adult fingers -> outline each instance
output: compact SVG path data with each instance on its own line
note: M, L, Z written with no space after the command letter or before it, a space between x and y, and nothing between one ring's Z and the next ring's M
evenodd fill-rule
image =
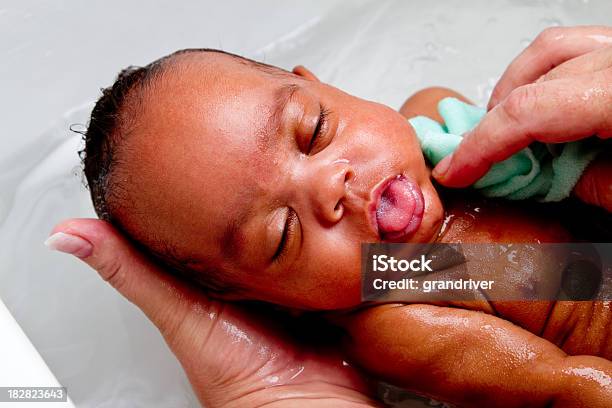
M550 143L568 142L595 135L604 138L612 136L612 116L609 111L612 104L612 68L589 75L572 78L560 79L522 86L513 91L507 98L486 115L476 128L467 134L455 152L440 162L433 171L433 175L441 184L451 187L465 187L471 185L486 173L492 164L503 160L535 141Z
M567 61L556 67L539 78L536 82L542 82L556 79L574 77L606 69L612 67L612 46L608 46L588 53Z
M508 67L498 82L492 93L487 109L490 110L507 97L517 87L534 82L551 69L568 60L592 51L612 44L612 28L603 26L581 26L579 27L552 27L544 30Z
M160 330L163 334L174 333L189 312L198 304L200 309L208 307L205 296L196 293L181 282L164 272L141 254L114 228L108 222L92 219L70 219L59 224L53 229L52 234L45 243L50 248L75 255L97 271L102 278L107 281L126 298L139 307Z

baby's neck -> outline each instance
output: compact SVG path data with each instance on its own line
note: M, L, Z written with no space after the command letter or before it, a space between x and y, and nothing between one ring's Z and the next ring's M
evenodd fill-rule
M560 223L556 218L545 212L545 208L537 203L517 202L512 201L487 199L472 195L467 195L463 190L461 194L444 192L442 197L445 207L445 217L436 241L445 243L480 242L502 243L537 242L567 242L573 240L572 236Z

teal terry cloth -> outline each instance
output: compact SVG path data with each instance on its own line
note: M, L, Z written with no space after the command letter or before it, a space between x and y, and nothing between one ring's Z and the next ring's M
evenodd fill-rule
M602 149L600 140L593 138L562 144L549 145L537 142L522 150L507 159L492 166L488 173L476 182L473 187L481 191L483 195L490 197L503 197L514 200L534 198L547 202L558 201L568 197L581 175L588 165ZM408 120L415 130L425 157L435 165L445 157L454 151L462 140L462 135L475 127L485 114L486 110L463 102L455 98L449 97L439 101L438 110L444 121L444 125L424 116L418 116Z

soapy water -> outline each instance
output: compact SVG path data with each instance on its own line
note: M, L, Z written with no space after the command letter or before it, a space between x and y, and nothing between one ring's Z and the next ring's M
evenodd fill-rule
M65 114L29 148L12 155L0 165L0 295L59 380L68 390L76 406L149 407L181 407L198 405L182 370L156 330L137 309L119 296L82 263L65 255L50 252L41 244L55 223L64 218L94 216L88 193L84 187L77 150L81 148L81 136L68 130L71 124L86 124L93 103L89 102ZM395 1L355 1L308 19L280 37L246 56L290 69L298 63L307 66L323 80L350 93L398 108L410 94L427 86L440 85L456 89L480 105L485 105L496 80L510 61L544 28L551 25L606 24L605 17L612 15L612 3L603 0L587 2L582 0L480 2L451 1L434 3ZM380 394L397 406L443 406L438 403L410 396L392 387L383 387ZM109 84L92 84L97 87Z

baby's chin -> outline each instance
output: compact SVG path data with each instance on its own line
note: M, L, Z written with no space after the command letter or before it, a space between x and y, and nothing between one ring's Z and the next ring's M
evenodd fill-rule
M411 175L421 190L423 196L424 206L423 214L420 226L408 240L408 242L421 243L427 243L435 241L438 236L442 226L444 218L444 209L440 198L432 182L431 173L432 169L427 164L425 157L420 149L416 134L412 126L408 126L409 130L409 136L406 140L417 146L415 154L420 155L420 160L415 160L409 165L412 166Z
M422 191L425 206L421 223L418 229L410 239L410 242L421 243L427 243L435 241L439 234L444 218L444 209L442 203L438 194L429 177L422 181L419 185Z

